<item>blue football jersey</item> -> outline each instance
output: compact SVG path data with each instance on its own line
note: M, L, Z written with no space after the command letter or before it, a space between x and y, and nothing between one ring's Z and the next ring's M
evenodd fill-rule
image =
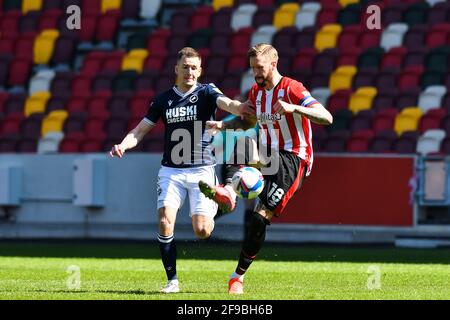
M212 138L205 128L206 121L215 120L215 115L217 107L216 99L224 94L213 84L198 84L186 93L181 93L175 86L159 95L153 101L144 120L151 124L156 124L160 117L165 125L164 150L162 162L163 166L182 168L189 167L195 167L215 164L215 159L213 153Z

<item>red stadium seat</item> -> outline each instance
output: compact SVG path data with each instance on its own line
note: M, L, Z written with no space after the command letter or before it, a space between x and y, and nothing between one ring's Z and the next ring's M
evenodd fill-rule
M373 131L369 130L362 130L360 131L354 132L347 142L347 144L346 151L356 153L361 153L368 152L370 139L371 140L374 136L374 135Z
M30 60L24 59L20 59L20 58L14 60L11 65L10 68L8 80L8 84L12 86L23 86L27 84L31 70L32 64Z
M120 10L109 10L102 14L99 18L97 22L95 37L97 41L113 42L115 39L117 29L119 24L120 14Z
M398 113L397 109L390 108L388 109L383 109L378 112L374 118L372 124L372 128L375 132L379 132L389 130L393 130L394 126L395 119Z

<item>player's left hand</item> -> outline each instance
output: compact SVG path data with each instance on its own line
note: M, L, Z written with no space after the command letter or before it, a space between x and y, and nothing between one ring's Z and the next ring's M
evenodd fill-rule
M206 121L206 125L205 127L209 134L211 135L215 135L220 132L219 131L223 129L223 121Z
M282 115L286 113L293 113L295 110L295 106L292 105L280 99L279 98L273 107L273 112L278 114Z

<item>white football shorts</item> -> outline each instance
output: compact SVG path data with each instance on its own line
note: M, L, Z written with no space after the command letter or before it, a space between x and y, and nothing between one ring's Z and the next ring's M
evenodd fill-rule
M157 188L157 193L158 197L157 204L157 209L167 206L172 208L179 209L183 204L187 194L189 195L190 211L190 216L197 214L207 216L212 218L216 215L218 206L214 201L207 198L199 189L198 182L201 180L213 185L217 185L217 178L215 172L214 166L209 166L193 168L175 168L162 166L158 173Z

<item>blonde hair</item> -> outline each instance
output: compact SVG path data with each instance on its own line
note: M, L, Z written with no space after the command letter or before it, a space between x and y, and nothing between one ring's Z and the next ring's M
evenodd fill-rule
M278 60L278 53L277 51L272 45L264 43L260 43L251 48L248 52L247 55L248 58L259 56L264 56L269 58L272 60Z
M177 57L177 62L178 62L185 56L190 58L192 57L196 57L200 59L200 61L202 60L201 57L200 53L198 51L191 47L184 47L178 52Z

